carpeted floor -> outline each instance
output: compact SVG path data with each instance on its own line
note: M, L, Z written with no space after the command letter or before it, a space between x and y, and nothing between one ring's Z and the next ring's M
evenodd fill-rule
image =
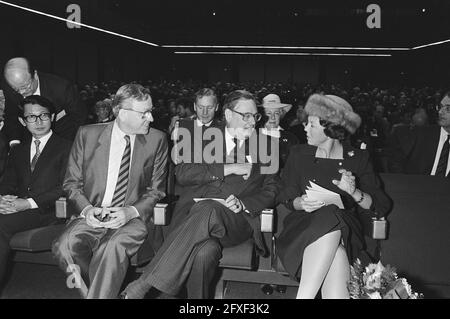
M65 275L60 269L55 266L21 263L16 263L13 266L9 279L0 295L0 299L79 299L80 297L76 289L69 289L66 285L66 279ZM276 291L271 295L266 295L262 292L260 284L251 284L234 282L230 282L227 287L225 298L230 299L291 299L295 297L296 293L296 288L288 287L286 293L282 294Z

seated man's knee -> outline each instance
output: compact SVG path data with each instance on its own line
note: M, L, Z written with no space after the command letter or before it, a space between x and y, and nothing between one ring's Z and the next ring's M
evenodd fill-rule
M204 216L209 219L210 214L220 214L223 205L215 201L207 200L203 201L201 201L196 203L191 207L189 215L193 216L196 214L200 214L198 215Z
M196 262L207 263L211 263L211 264L215 263L217 264L222 256L222 248L218 240L213 239L209 239L199 250L196 255Z
M134 222L132 227L126 229L124 228L119 228L115 234L111 237L109 241L111 245L118 246L123 246L136 244L138 245L142 244L147 237L148 233L145 224L142 222Z
M83 242L82 238L73 232L72 229L67 229L53 242L52 247L52 251L55 256L61 258L69 255L72 256L74 251L78 251L81 245L83 247Z

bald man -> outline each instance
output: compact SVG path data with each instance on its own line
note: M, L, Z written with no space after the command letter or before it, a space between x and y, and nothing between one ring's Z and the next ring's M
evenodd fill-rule
M19 114L19 110L18 106L25 97L32 95L41 95L52 101L56 108L56 114L53 124L53 129L59 136L73 141L79 126L86 123L87 115L87 110L80 98L75 85L67 80L58 76L36 71L28 59L21 57L16 57L8 61L4 68L4 77L2 82L5 98L5 126L4 130L10 144L11 145L19 143L27 133L20 124L18 120Z

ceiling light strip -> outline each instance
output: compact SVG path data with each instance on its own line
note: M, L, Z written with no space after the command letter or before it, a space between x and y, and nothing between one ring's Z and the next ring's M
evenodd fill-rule
M280 55L289 56L349 56L382 57L391 57L391 54L373 54L341 53L298 53L294 52L290 53L286 52L238 52L216 51L175 51L174 54L182 54L217 55L273 55L282 56Z
M413 47L412 50L420 49L423 48L431 46L439 45L445 43L450 42L450 39L446 39L448 40L445 40L437 42L432 43L419 46Z
M319 47L307 46L238 46L232 45L228 46L222 45L161 45L162 47L171 48L192 48L215 49L275 49L290 50L294 49L315 50L354 50L387 51L405 51L412 50L409 48L386 48L354 47L333 47L323 46Z
M46 13L36 10L17 5L15 4L0 0L0 4L4 4L13 7L18 8L23 10L41 15L52 18L58 20L68 22L72 24L77 25L105 33L116 36L131 40L145 44L157 47L160 45L146 41L114 32L103 29L82 23L77 22Z

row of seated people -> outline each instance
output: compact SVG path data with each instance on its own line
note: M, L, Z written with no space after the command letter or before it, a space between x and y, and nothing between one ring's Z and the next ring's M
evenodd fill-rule
M353 148L345 142L360 124L360 119L346 102L338 97L318 95L310 98L306 107L309 117L305 130L308 134L308 143L318 148L302 147L291 148L292 155L280 160L286 167L280 184L277 174L264 164L256 170L260 157L248 154L242 164L207 164L202 155L200 163L190 163L181 156L176 168L178 182L187 187L175 210L175 217L163 245L142 277L127 288L123 295L129 297L142 297L151 286L169 294L176 294L190 276L202 280L190 280L208 288L208 278L214 274L215 267L203 267L205 263L215 265L220 257L221 248L237 244L253 236L257 245L260 241L256 215L264 208L273 207L279 200L295 211L300 211L306 214L293 214L289 225L296 225L291 232L287 231L278 239L282 248L284 237L286 256L299 258L283 260L292 277L316 279L300 281L299 297L312 296L322 286L322 297L345 296L345 260L354 258L363 245L358 227L358 219L323 203L312 201L302 196L309 180L313 180L340 193L346 208L355 213L358 209L373 210L383 215L389 209L389 205L370 166L367 154ZM149 127L152 106L149 92L137 85L128 85L119 89L115 103L116 122L104 125L86 126L79 130L71 154L58 152L62 157L51 169L60 168L58 172L65 172L64 154L69 158L65 177L60 174L51 191L25 182L38 175L39 167L48 161L39 161L47 141L58 138L51 130L51 119L55 114L50 101L38 96L32 96L22 102L21 124L27 128L34 138L12 150L5 179L11 187L2 192L2 216L0 228L7 239L21 223L19 216L24 215L29 219L36 214L17 214L35 208L41 223L45 204L53 202L65 192L78 209L81 217L72 221L55 246L55 252L65 264L80 265L81 276L87 284L86 297L109 298L117 295L128 265L126 260L135 253L147 234L151 236L154 231L147 222L152 208L164 195L168 147L164 134ZM259 118L254 97L247 92L238 91L231 94L225 105L225 128L220 126L223 133L226 154L238 144L237 150L251 137L256 122ZM215 109L217 103L213 92L204 89L197 97L196 106L199 112ZM287 107L274 96L268 96L264 103L267 110L281 110ZM194 197L216 197L225 199L224 204L210 201L194 204ZM189 124L210 124L212 120L203 122L199 113L199 120ZM30 162L15 160L20 152ZM326 271L335 263L336 273ZM13 174L29 174L28 179ZM65 148L70 149L70 142L65 142ZM321 285L331 280L333 285ZM303 233L298 231L309 224ZM39 194L49 201L44 202ZM292 256L291 249L298 253ZM283 259L283 248L279 256Z

